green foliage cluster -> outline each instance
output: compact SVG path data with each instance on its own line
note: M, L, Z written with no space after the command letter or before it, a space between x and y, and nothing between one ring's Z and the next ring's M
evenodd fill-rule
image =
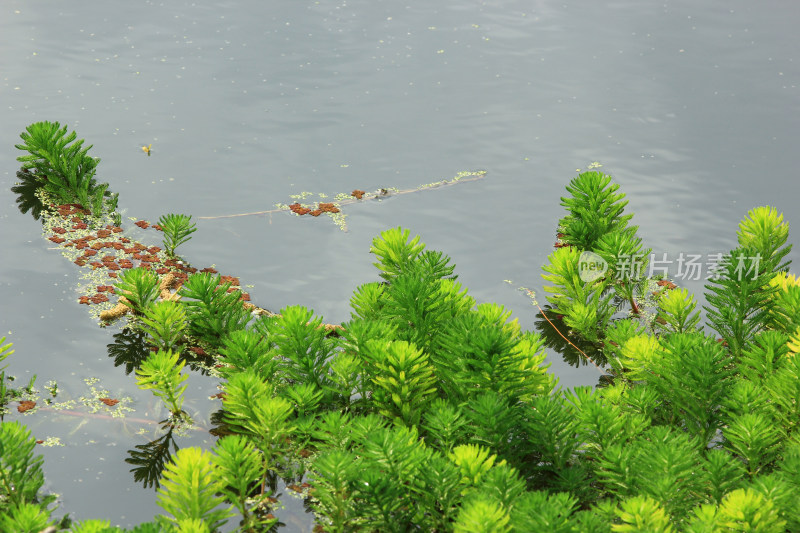
M639 227L629 225L632 215L624 214L625 194L618 191L620 186L612 182L610 176L598 171L580 173L567 187L572 196L562 197L562 204L569 213L559 221L559 235L563 245L550 255L549 262L543 269L548 273L542 277L554 285L544 287L554 312L564 316L565 325L593 343L601 341L614 315L627 304L632 314L640 316L649 285L645 274L651 249L646 249L637 233ZM582 276L581 268L587 252L602 259L607 266L602 275L593 279Z
M31 435L30 431L18 422L3 422L0 426L0 497L0 525L3 531L25 531L38 527L37 532L49 525L48 507L55 500L54 496L39 497L39 492L44 482L41 456L34 456L35 439Z
M230 332L243 329L251 319L251 313L244 307L239 291L228 292L231 287L231 282L223 282L218 274L204 273L191 274L179 291L180 300L185 309L188 322L187 332L196 337L215 350L221 346L225 335Z
M684 290L663 291L647 317L640 302L649 279L620 279L620 256L647 252L624 210L624 196L605 174L590 171L574 179L563 202L569 213L558 226L566 245L553 252L545 269L550 302L573 338L592 344L609 362L603 387L562 390L547 369L543 337L520 326L502 306L476 302L461 285L447 255L426 249L420 238L401 228L386 230L372 242L380 281L359 286L351 298L351 315L338 336L332 336L313 312L301 306L286 307L279 316L253 317L217 275L193 274L182 288L180 303L142 305L139 326L157 349L136 372L141 384L157 391L174 412L180 411L182 333L209 349L223 382L224 396L215 434L222 435L212 450L180 449L164 464L157 501L165 513L136 531L212 531L238 513L241 531L266 531L276 523L269 511L274 475L311 484L306 497L325 531L493 531L617 532L800 531L800 513L794 503L800 490L800 357L800 284L787 274L788 226L772 208L755 208L739 226L739 248L726 255L716 279L708 284L707 320L722 340L703 331L693 296ZM8 520L37 520L37 512L49 520L49 511L36 500L35 481L17 502L6 499ZM610 265L605 275L588 282L581 279L578 261L589 250ZM75 525L74 531L114 531L98 521ZM5 472L20 472L33 463L23 452Z
M36 179L46 192L60 204L76 203L91 211L96 217L101 214L115 212L117 204L117 195L109 192L107 183L98 184L95 178L96 168L100 160L87 155L91 146L83 148L84 139L76 139L78 135L74 131L67 134L67 126L61 127L59 123L43 121L30 124L20 136L24 144L14 145L18 149L29 153L16 159L24 164L21 171L34 174Z
M122 300L134 313L144 314L156 301L160 293L159 288L159 279L156 273L151 270L140 267L123 270L119 275L115 284L115 292L126 299Z
M159 218L158 225L161 227L164 234L163 244L166 251L169 255L175 255L175 248L191 239L190 235L196 231L196 225L191 222L191 216L182 214L167 214Z
M7 357L14 353L14 350L10 347L12 347L13 343L4 344L6 337L0 337L0 362L4 361ZM7 365L0 367L0 371L4 370L8 366Z
M663 294L652 320L610 318L599 344L608 356L610 379L606 388L560 391L544 365L543 341L537 334L523 331L507 310L493 304L477 304L458 283L448 256L426 250L418 238L399 228L384 232L372 243L382 281L360 286L351 299L352 314L338 339L328 336L317 316L303 307L285 308L281 318L263 317L220 334L219 349L225 393L222 427L251 447L241 455L259 460L242 460L251 496L264 486L270 470L290 477L305 470L312 487L308 500L329 531L405 531L409 528L436 531L722 531L732 527L764 531L800 528L800 518L790 502L799 489L800 447L795 442L800 364L788 347L798 320L789 298L778 299L779 288L766 289L775 305L758 303L772 318L751 326L740 357L731 346L701 331L694 298L682 289ZM245 483L229 478L228 499L247 520L256 520L261 499L247 501ZM782 238L784 224L765 209L755 209L749 219L775 222L763 232ZM784 264L763 260L764 271L785 279ZM616 290L610 285L584 304L597 304ZM783 241L772 253L785 257ZM753 314L740 319L749 325Z
M187 386L182 384L189 377L181 373L184 363L179 357L179 353L175 353L170 350L159 350L155 352L151 352L150 356L142 362L136 372L137 376L137 385L142 389L152 389L155 395L163 399L173 416L182 413L183 393Z

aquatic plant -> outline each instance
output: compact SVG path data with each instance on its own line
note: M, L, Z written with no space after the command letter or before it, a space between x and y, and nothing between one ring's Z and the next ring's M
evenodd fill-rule
M800 489L800 448L790 440L799 427L800 361L790 355L790 334L775 327L794 328L790 302L771 315L774 319L747 338L740 354L699 330L691 295L677 289L660 299L658 330L632 317L597 325L596 336L605 340L610 365L605 388L559 391L544 365L543 338L523 330L502 306L475 303L452 279L453 271L444 256L422 250L421 241L400 228L372 242L385 283L362 285L352 297L352 315L339 337L330 337L310 310L300 307L285 308L281 316L260 317L251 327L220 328L218 344L225 377L221 428L235 435L217 442L214 474L179 456L164 474L160 498L171 517L158 518L163 525L203 519L219 522L227 517L221 496L241 512L244 527L264 528L270 523L267 481L271 471L294 476L307 470L312 492L307 493L308 502L332 531L479 530L607 530L613 525L647 524L649 530L710 530L722 523L780 530L800 526L791 495ZM217 291L228 295L217 276L203 274L189 291L197 302L212 302ZM589 289L564 275L555 285L578 295ZM764 515L735 515L734 506L762 510ZM163 368L180 367L175 354ZM567 246L555 255L575 254Z
M220 492L225 495L228 501L232 503L242 516L241 527L244 531L259 527L267 528L277 523L277 518L261 516L260 507L266 497L262 495L254 504L251 498L254 486L264 474L265 470L262 456L258 449L244 437L239 435L229 435L218 440L215 446L212 460L215 467L215 474L220 481Z
M77 139L76 132L67 133L67 126L61 127L59 123L43 121L30 124L20 136L24 143L14 146L20 150L27 151L28 155L17 157L18 161L23 163L22 170L32 172L40 182L45 191L62 204L77 203L90 210L97 216L104 212L114 212L117 204L117 195L108 193L108 183L98 184L94 178L99 160L88 155L91 145L83 149L84 139Z
M191 222L191 216L182 214L169 214L159 217L158 224L164 233L163 244L168 255L174 256L177 247L191 239L190 235L196 231L196 225Z
M774 208L761 207L749 211L747 217L740 223L738 234L739 247L725 255L717 271L718 277L706 285L709 306L705 306L710 324L721 336L732 351L733 355L738 358L747 343L751 341L757 332L775 324L773 309L776 302L774 297L778 289L771 281L777 277L786 275L787 262L782 261L791 250L791 245L785 245L788 238L788 225Z
M291 306L280 310L281 319L273 322L268 330L268 340L274 344L276 355L283 359L280 368L283 378L290 383L311 383L316 389L324 392L326 399L331 399L331 391L329 381L328 359L334 354L336 341L330 338L322 325L322 318L313 316L313 312L302 306Z
M294 430L290 420L294 409L287 399L274 395L270 387L248 370L231 377L227 385L223 404L225 409L225 422L242 434L248 436L256 447L262 452L265 465L269 468L274 467L273 460L288 450L288 438ZM264 477L268 469L264 469Z
M38 505L26 502L23 502L11 510L8 514L0 515L0 525L3 531L12 531L22 533L37 533L44 530L53 524L48 512Z
M280 363L270 343L266 341L265 337L252 330L234 330L225 335L222 340L223 346L219 349L222 365L219 369L220 374L225 378L238 372L249 370L255 373L265 381L271 381L277 372Z
M158 302L158 275L146 270L121 273L117 289L140 314L132 321L136 334L120 335L110 351L118 363L137 369L137 383L160 397L174 415L182 414L186 376L176 347L186 344L208 362L202 371L221 375L222 409L212 417L219 440L211 454L192 447L176 451L169 420L166 435L131 451L129 460L137 481L160 486L158 499L165 513L136 531L210 531L226 522L235 507L243 517L239 530L266 530L276 522L270 512L277 476L303 495L327 531L714 531L722 528L767 531L800 530L800 516L794 503L800 487L800 405L800 287L787 275L788 227L775 209L757 208L739 225L739 247L729 254L709 287L707 318L722 340L703 333L693 296L666 280L620 276L629 267L619 257L649 254L625 210L626 198L604 173L579 174L562 201L568 212L559 224L559 245L545 266L552 336L525 330L502 305L478 304L458 282L450 259L400 227L381 233L371 245L380 282L365 283L352 294L350 319L334 330L306 307L290 306L254 320L235 279L195 270L170 258L161 268L189 278L178 291L181 302ZM0 498L0 526L39 531L53 522L41 492L41 465L30 455L32 437L18 426L0 435L0 490L14 490L14 500ZM602 375L601 387L561 390L547 370L544 345L556 337L575 350L590 345ZM147 264L156 264L160 250L139 245L122 251ZM99 231L89 239L72 239L75 249L97 251L106 245ZM364 193L313 206L321 213L369 196ZM170 254L188 236L186 219L174 221L185 225L164 244ZM589 252L606 270L582 271L582 255ZM108 521L83 521L74 531L104 530ZM88 215L81 207L61 205L59 217ZM100 254L99 268L110 268L113 257ZM161 349L147 354L145 340ZM67 239L54 227L49 237Z
M217 508L226 501L222 496L217 496L223 486L214 470L213 456L210 452L194 447L179 449L173 457L173 461L167 464L158 493L158 503L170 516L159 515L158 520L162 527L172 529L175 525L179 531L186 531L182 526L186 521L197 521L208 531L214 531L226 522L232 514L230 508Z
M126 270L120 273L115 283L115 292L126 299L121 301L135 312L141 314L156 301L160 293L159 288L159 280L157 274L148 269L139 267Z
M56 495L43 495L39 493L44 483L44 477L42 469L43 459L41 455L34 455L35 439L27 428L18 422L0 422L0 512L0 523L6 531L27 531L31 527L46 526L52 523L49 519L49 507L56 499Z
M581 253L577 248L563 247L555 250L548 258L548 264L542 267L546 273L541 277L554 285L544 286L544 291L548 293L547 298L556 314L563 315L565 324L592 342L598 342L603 331L616 311L613 301L613 293L608 292L610 282L603 278L588 281L582 278L580 269Z
M182 414L183 393L188 385L181 386L189 377L181 373L184 363L180 359L179 354L170 350L160 350L152 352L148 358L144 360L136 372L138 386L142 389L151 389L154 395L162 399L172 414L177 417Z
M334 201L330 202L322 201L329 196L320 192L317 196L319 200L312 203L299 203L314 194L306 191L291 196L294 202L290 204L277 203L275 209L215 216L201 216L200 219L213 219L271 214L288 211L298 216L309 215L316 217L326 213L342 231L347 231L346 215L342 210L343 206L368 200L375 200L380 201L389 197L415 193L482 179L486 176L487 172L482 170L458 172L454 177L420 185L415 188L401 190L393 187L383 187L370 192L357 189L348 194L344 193L339 193L334 196Z
M628 202L610 176L598 171L587 171L579 174L566 188L571 195L560 200L569 213L558 222L558 251L550 256L550 264L543 268L551 274L544 279L558 283L556 287L545 287L545 291L553 293L548 299L556 312L565 316L565 323L593 342L600 342L598 331L603 331L619 302L629 303L631 314L640 315L642 302L647 299L648 281L647 275L650 249L645 249L637 233L638 227L628 225L633 215L623 213ZM571 251L561 252L565 247Z
M166 300L153 303L144 308L143 314L137 327L149 335L151 343L161 350L172 350L183 339L186 326L186 315L183 307L180 303L170 300Z
M420 243L420 236L410 237L409 229L394 228L382 232L379 239L374 239L370 250L379 260L372 264L381 271L380 275L384 280L389 281L398 276L404 267L413 262L425 248L424 243Z
M681 333L696 330L701 318L698 312L695 312L696 302L693 296L685 288L677 289L677 288L666 293L659 301L659 305L658 314L655 320L659 324L661 329L676 333Z
M0 362L4 361L7 357L14 353L14 350L10 347L12 347L13 343L2 344L7 340L5 336L0 337ZM0 371L4 370L8 365L0 367Z
M561 199L561 205L567 209L568 214L560 220L558 226L561 233L563 242L571 246L575 246L581 250L593 250L603 236L626 228L632 215L623 215L624 208L628 203L624 193L618 193L619 185L612 182L612 177L596 170L580 173L566 188L570 195Z
M219 347L225 334L235 330L244 329L252 317L249 311L245 308L241 299L241 293L237 291L228 292L231 287L231 283L222 281L221 276L208 273L199 272L189 276L179 291L179 294L183 300L189 322L188 328L189 332L215 348Z

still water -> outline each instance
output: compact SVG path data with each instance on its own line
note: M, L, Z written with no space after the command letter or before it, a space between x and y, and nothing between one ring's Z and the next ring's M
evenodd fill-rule
M223 273L239 276L257 304L275 310L294 304L306 305L334 324L349 319L348 300L357 285L377 278L369 251L371 239L386 228L403 226L420 235L429 248L450 254L462 282L478 301L495 301L513 310L525 328L532 328L535 310L514 285L532 287L542 303L540 268L551 251L564 187L578 170L599 161L622 187L646 245L674 260L682 253L718 254L734 247L736 225L751 207L768 204L781 210L792 227L800 227L795 155L800 142L800 41L796 37L800 8L796 2L703 1L381 1L75 2L3 0L0 11L0 239L3 249L0 277L0 330L15 346L8 371L26 381L36 373L40 386L55 379L65 399L87 395L91 376L114 397L131 396L134 418L159 421L158 405L106 353L115 328L100 329L77 302L77 269L40 237L40 223L18 213L10 188L15 181L18 134L31 122L57 119L94 145L91 154L102 158L97 177L117 192L126 217L156 221L164 213L187 213L197 218L198 232L179 252L197 267L213 265ZM43 448L48 489L61 494L60 509L78 519L105 518L126 527L157 514L154 492L133 481L126 451L147 441L148 424L42 412L22 418L38 438L59 437L64 446ZM198 219L269 210L304 191L332 196L355 189L412 188L480 168L489 172L484 180L347 207L347 233L326 220L280 214ZM599 374L592 366L571 367L555 355L548 361L563 386L596 385ZM217 409L206 398L217 391L215 382L196 376L190 381L189 404L201 414ZM296 499L283 496L285 531L309 530L311 522ZM211 445L214 439L200 430L178 440L180 446ZM675 280L699 293L703 280ZM152 144L150 158L140 148Z

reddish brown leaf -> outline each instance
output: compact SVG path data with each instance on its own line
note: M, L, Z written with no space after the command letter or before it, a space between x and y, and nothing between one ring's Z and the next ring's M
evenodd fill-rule
M34 408L36 406L36 402L29 400L24 400L19 402L19 404L17 408L18 412L23 413Z

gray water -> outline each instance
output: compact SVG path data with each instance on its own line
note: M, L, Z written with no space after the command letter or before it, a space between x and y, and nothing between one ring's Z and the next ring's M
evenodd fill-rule
M31 122L57 119L94 145L91 154L102 158L97 176L119 194L126 216L154 221L167 212L206 217L268 210L303 191L328 194L393 187L404 189L452 177L459 171L486 169L485 180L346 207L348 233L326 220L285 214L197 220L199 230L179 252L197 267L215 265L222 273L240 276L257 304L274 310L300 303L335 323L349 319L349 297L359 284L377 279L368 247L379 231L401 225L420 235L429 248L450 254L462 282L477 300L499 302L531 329L536 310L514 286L530 286L543 304L541 268L552 248L564 188L577 171L597 161L622 187L646 245L675 259L680 253L720 253L735 247L735 226L751 207L769 204L782 211L792 227L798 224L796 165L800 73L799 6L788 1L622 2L565 1L313 2L28 2L5 0L0 7L0 238L3 248L0 276L0 332L16 345L8 370L21 379L57 380L64 394L74 398L87 393L83 379L96 375L113 395L134 397L135 417L158 419L154 402L105 353L114 329L100 330L76 300L77 269L41 238L39 223L17 211L10 189L15 180L18 135ZM66 446L41 449L50 490L62 493L61 509L78 518L106 518L126 527L158 513L154 493L133 482L125 451L146 441L134 424L40 413L23 418L39 439L58 435ZM591 366L571 367L554 354L548 361L563 386L595 385L600 374ZM217 407L205 397L216 392L215 382L193 376L189 403L204 414ZM284 498L290 508L280 514L290 531L310 528L296 500ZM179 441L181 446L212 444L213 438L200 432ZM699 294L704 281L675 280ZM151 158L140 147L151 143Z

